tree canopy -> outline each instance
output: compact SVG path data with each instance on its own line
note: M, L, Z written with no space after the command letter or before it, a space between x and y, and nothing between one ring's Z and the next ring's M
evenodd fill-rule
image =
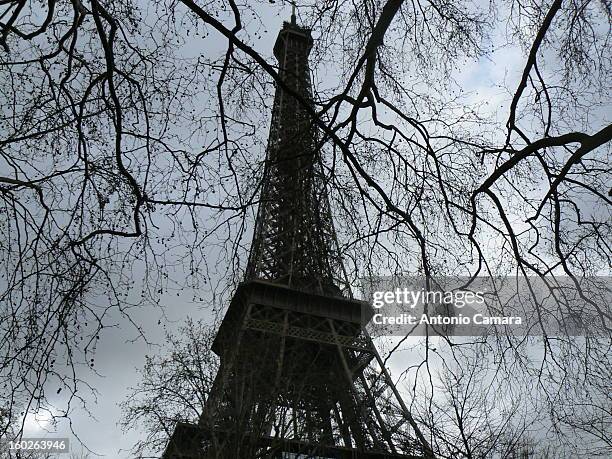
M12 431L24 412L46 404L48 390L63 390L79 399L83 366L91 367L100 332L114 315L131 324L131 307L158 307L160 296L171 287L187 287L214 301L216 313L244 270L260 191L274 85L283 86L272 52L272 18L289 16L286 2L250 1L29 0L4 2L0 7L0 238L1 264L0 327L1 435ZM610 6L609 1L531 1L300 1L297 20L313 31L315 42L311 55L315 105L303 101L319 133L324 169L341 252L352 284L367 276L412 272L431 278L442 275L592 276L609 274L610 254ZM434 400L440 343L429 339L403 342L421 360L401 370L409 392L430 402L413 407L438 443L439 454L478 455L457 417L442 422L433 407L454 406L474 389L463 384L484 352L495 364L492 385L502 390L520 382L524 391L535 387L556 434L579 433L585 442L571 447L581 451L610 452L610 310L598 308L594 316L601 333L579 339L540 337L541 353L527 358L528 341L497 336L459 345L448 340L440 382L459 379L466 392ZM182 279L169 277L169 268L183 270ZM447 438L435 425L448 421ZM491 402L480 392L479 408Z

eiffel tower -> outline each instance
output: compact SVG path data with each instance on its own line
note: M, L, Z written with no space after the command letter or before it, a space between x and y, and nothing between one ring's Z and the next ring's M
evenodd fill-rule
M308 59L313 42L310 30L297 25L294 12L290 22L285 22L274 46L274 53L279 63L279 75L287 89L277 86L274 102L261 199L245 280L238 287L215 338L212 349L220 358L220 366L198 425L178 423L164 454L163 459L193 458L350 459L417 458L430 451L422 435L417 439L418 429L364 327L374 313L369 303L353 299L337 247L321 160L316 129L303 101L313 107Z

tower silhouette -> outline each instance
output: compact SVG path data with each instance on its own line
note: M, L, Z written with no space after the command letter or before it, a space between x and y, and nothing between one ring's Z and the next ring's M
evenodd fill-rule
M369 303L353 299L338 251L326 188L316 129L306 105L313 107L308 57L313 42L310 31L297 25L293 14L290 22L285 22L274 46L274 53L279 63L279 75L284 84L276 88L261 198L245 280L238 287L213 343L213 351L220 357L220 366L198 425L178 423L163 458L272 458L371 459L421 457L424 440L417 442L414 436L414 422L364 327L374 314Z

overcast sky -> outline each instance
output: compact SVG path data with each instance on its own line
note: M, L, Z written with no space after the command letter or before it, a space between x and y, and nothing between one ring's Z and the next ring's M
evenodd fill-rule
M161 302L166 308L166 318L158 310L145 308L133 311L133 317L142 327L151 344L147 344L140 339L133 341L138 335L130 325L106 329L102 334L95 358L95 368L98 374L90 374L86 381L97 390L97 397L87 396L89 412L75 406L72 413L72 428L92 452L108 458L126 458L131 457L127 451L137 438L138 432L123 433L117 424L120 418L119 403L126 399L129 387L137 383L136 369L142 367L145 354L157 353L163 341L164 326L171 330L188 317L196 319L212 317L206 305L192 302L193 292L184 290L180 292L164 295ZM515 48L501 48L488 58L469 63L456 75L458 83L467 91L472 91L473 101L488 101L493 116L497 108L507 103L509 97L503 89L493 85L504 80L512 87L516 86L521 70L521 52ZM256 49L265 56L271 56L273 44L281 24L290 15L288 7L285 17L277 16L274 10L261 11L266 31L256 45ZM26 422L26 436L59 436L68 435L69 427L66 422L60 422L57 432L45 432L50 427L41 413L37 422L32 415ZM193 42L191 48L184 50L188 54L205 54L222 52L226 43L219 35L217 41ZM405 365L409 356L405 353L397 355L391 365L391 371ZM332 73L333 68L323 70L312 69L319 76ZM58 394L57 399L60 405L62 400ZM121 319L117 317L116 322L121 323ZM201 46L211 46L202 50ZM133 290L139 290L137 284ZM73 439L73 448L77 445Z

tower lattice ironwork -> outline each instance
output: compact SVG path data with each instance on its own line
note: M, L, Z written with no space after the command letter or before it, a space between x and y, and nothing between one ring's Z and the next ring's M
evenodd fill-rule
M274 101L261 200L249 261L246 278L266 280L297 289L335 296L348 294L348 287L336 246L335 237L317 142L317 131L303 102L308 103L313 109L308 57L313 42L309 30L299 27L294 22L285 24L275 44L274 53L279 63L279 75L293 94L279 88L276 92Z
M310 30L297 26L293 15L291 22L284 24L273 49L279 64L279 74L289 91L277 86L275 96L261 199L245 281L239 285L213 343L213 350L220 358L220 367L198 425L178 424L164 454L164 458L292 458L354 458L371 459L421 457L421 449L413 434L414 422L365 329L373 313L370 304L352 298L337 247L317 140L317 131L302 101L312 102L308 57L313 42Z

